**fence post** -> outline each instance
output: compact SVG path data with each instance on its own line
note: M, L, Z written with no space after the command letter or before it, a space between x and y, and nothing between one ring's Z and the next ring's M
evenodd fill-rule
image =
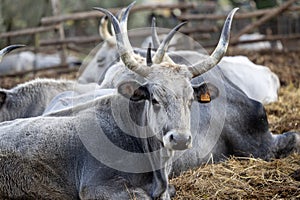
M61 13L61 7L60 0L51 0L52 7L53 11L53 15L55 16L59 16ZM61 47L60 53L61 63L62 66L66 66L66 48L67 50L66 44L62 44ZM61 40L63 41L65 38L65 34L64 29L63 22L60 22L57 26L58 31L60 39Z

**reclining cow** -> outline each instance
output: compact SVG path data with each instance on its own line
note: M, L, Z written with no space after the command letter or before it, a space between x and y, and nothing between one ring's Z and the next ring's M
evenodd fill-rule
M123 20L119 23L117 19L108 11L101 8L96 8L111 17L117 37L118 51L122 60L127 67L147 80L144 84L134 81L121 82L118 87L118 94L108 95L91 102L87 102L84 109L71 109L72 115L56 117L40 117L21 119L0 123L0 154L1 158L0 197L11 199L38 198L54 199L129 199L131 195L139 199L148 199L153 198L170 199L168 182L169 162L172 157L174 150L183 150L191 147L192 140L190 126L190 120L191 104L194 98L199 100L207 84L202 84L194 86L190 83L191 78L202 74L214 67L220 60L226 51L232 17L235 11L231 12L225 24L220 42L215 51L210 58L192 66L180 65L163 61L165 47L173 34L182 24L176 27L162 44L153 57L152 62L134 54L129 43L127 35L122 34ZM119 127L124 120L129 119L130 115L142 128L130 126L126 123L122 124L129 132L125 132ZM125 13L128 13L133 4L131 4ZM124 150L130 154L123 155ZM116 149L118 153L111 154ZM146 64L152 63L149 68Z

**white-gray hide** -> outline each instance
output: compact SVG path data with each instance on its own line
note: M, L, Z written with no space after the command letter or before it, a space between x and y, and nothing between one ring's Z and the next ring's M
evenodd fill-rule
M192 77L196 77L214 67L224 54L227 48L232 18L236 9L230 13L225 23L218 46L212 55L208 59L190 66L183 65L162 61L166 56L164 50L174 34L184 23L174 28L162 43L153 57L152 62L134 54L131 48L127 35L123 34L127 29L127 15L133 3L127 9L120 23L109 11L101 8L96 9L107 14L112 21L116 34L118 51L122 60L127 67L144 77L147 82L143 84L136 81L121 82L118 86L118 94L98 98L94 101L85 104L87 109L68 109L65 116L55 117L41 117L22 119L0 123L0 152L1 159L0 196L5 198L60 199L129 199L131 195L139 199L170 199L170 193L168 181L169 163L174 150L184 150L191 146L190 124L191 106L193 100L199 100L205 89L209 85L204 84L192 85L190 81ZM143 131L138 127L129 126L125 121L131 117L142 127L147 128ZM128 155L110 152L118 147L126 152L133 152ZM118 123L122 123L130 130L125 132ZM211 93L211 99L215 98L217 94ZM114 168L121 164L122 168ZM151 63L150 68L145 64ZM152 152L158 152L151 156ZM141 170L146 167L147 171Z
M118 61L117 52L115 48L115 46L112 46L105 41L104 41L101 45L99 50L95 49L96 53L95 56L93 52L85 58L85 62L89 63L85 66L83 71L79 77L78 80L79 83L97 83L101 77L100 75L104 73L111 66L116 62ZM88 62L89 57L90 58L92 59Z
M269 69L268 67L260 65L255 64L248 59L247 57L243 56L234 56L230 57L224 57L219 64L220 68L225 76L236 85L244 92L248 95L248 97L260 102L264 104L268 104L272 102L276 102L278 99L278 93L280 86L280 82L278 76Z
M87 102L95 99L99 97L102 97L106 95L110 95L114 93L116 93L116 89L100 89L94 88L94 90L90 91L80 94L74 91L66 91L59 94L55 96L47 106L43 113L44 116L49 115L55 112L83 104Z
M68 80L41 79L36 79L19 85L11 89L0 89L0 122L5 121L11 120L19 118L25 118L29 117L38 116L42 114L47 106L54 97L60 93L66 91L74 91L77 95L98 89L98 85L93 83L89 84L78 84L77 82Z

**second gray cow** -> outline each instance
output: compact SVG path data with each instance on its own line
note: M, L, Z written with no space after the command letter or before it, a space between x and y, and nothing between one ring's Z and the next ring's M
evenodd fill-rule
M59 94L66 91L73 91L77 95L98 89L98 85L93 83L84 85L83 84L79 84L75 81L67 80L41 79L36 79L19 85L11 89L6 89L0 88L0 122L5 121L11 120L19 118L25 118L29 117L38 116L42 114L52 99Z

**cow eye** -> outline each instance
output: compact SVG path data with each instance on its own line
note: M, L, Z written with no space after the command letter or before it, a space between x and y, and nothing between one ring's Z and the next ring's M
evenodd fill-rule
M105 63L105 57L100 57L102 58L98 58L97 61L98 67L100 64L100 67L103 63L104 61Z

